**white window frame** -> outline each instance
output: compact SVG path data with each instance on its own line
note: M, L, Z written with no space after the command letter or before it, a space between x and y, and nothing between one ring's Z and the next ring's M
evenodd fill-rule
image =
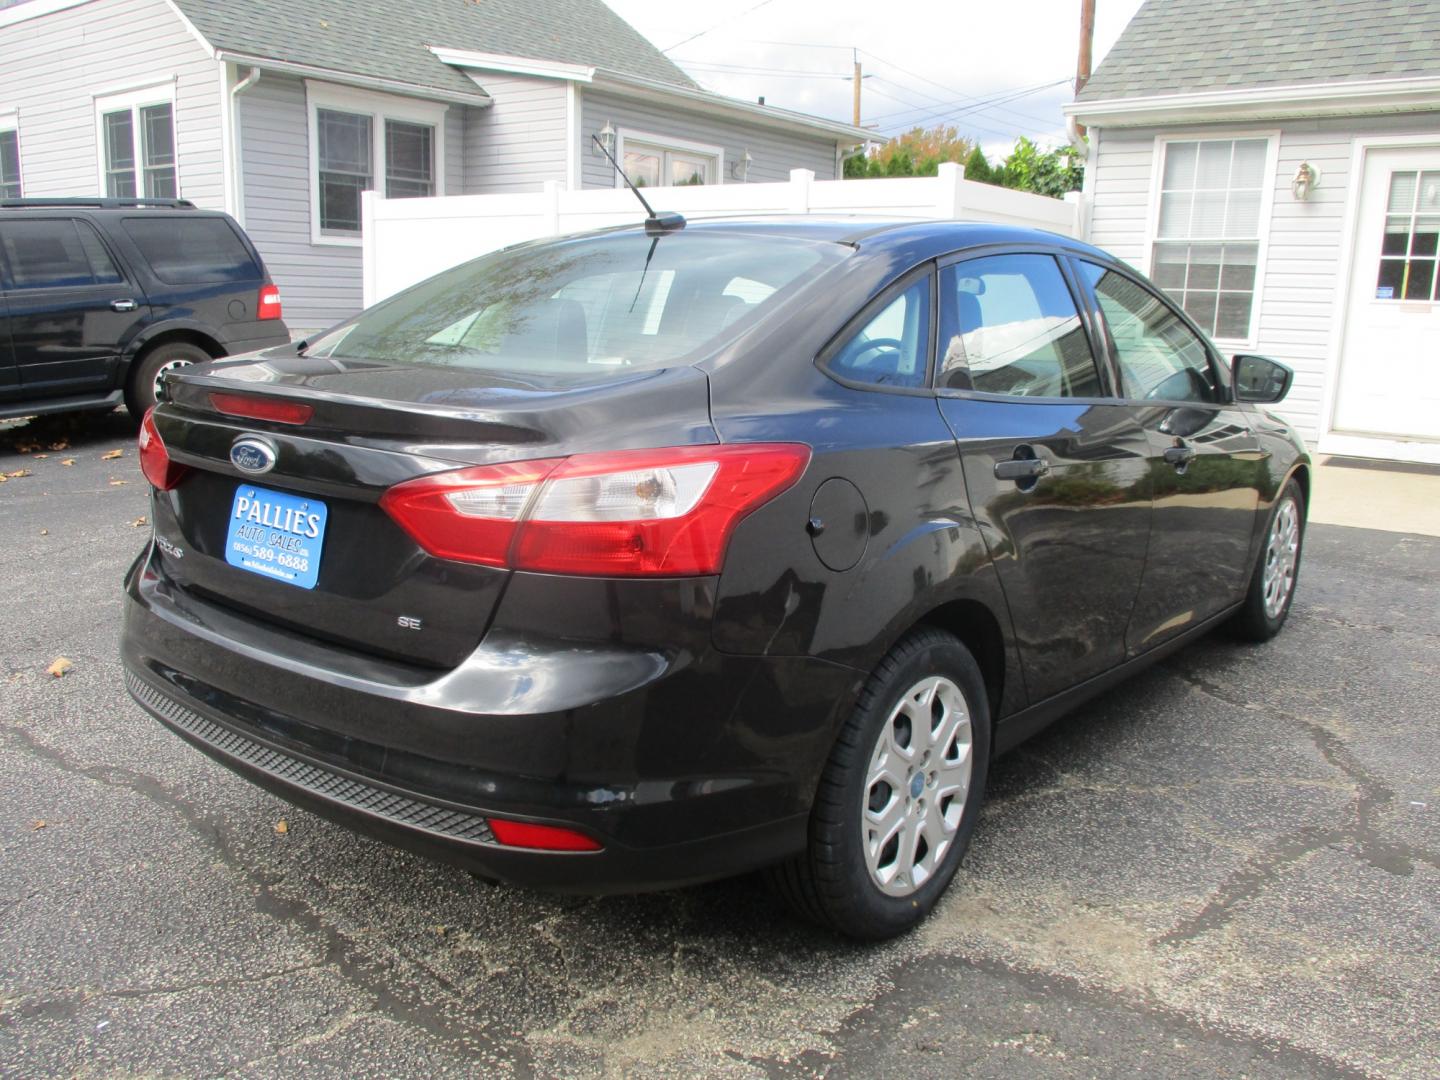
M18 111L0 108L0 134L14 131L16 137L18 174L17 178L20 188L20 197L24 197L23 158L23 145L20 133Z
M617 139L615 157L622 167L625 159L625 145L627 140L652 146L663 151L672 151L713 157L716 164L715 186L725 182L725 167L723 147L621 127L617 132ZM614 186L623 188L624 184L617 170Z
M139 111L143 107L166 104L171 106L172 138L175 148L176 199L184 198L178 119L176 105L175 78L171 76L161 81L120 89L109 89L92 95L96 139L97 191L102 198L107 196L107 166L104 118L105 114L127 109L131 112L137 198L143 198L143 160Z
M1151 173L1151 187L1147 212L1145 252L1143 266L1146 276L1153 278L1154 249L1157 242L1166 152L1169 143L1232 142L1238 140L1266 140L1267 146L1257 232L1257 249L1254 287L1248 332L1245 338L1211 338L1221 352L1238 352L1257 347L1275 191L1280 134L1278 130L1253 131L1237 130L1208 131L1179 133L1155 137ZM1177 299L1171 298L1177 307L1183 309Z
M320 221L318 110L323 109L370 116L372 124L372 175L376 193L383 194L385 188L385 121L390 120L427 125L434 128L434 172L435 196L445 195L445 119L448 108L446 104L364 91L314 80L306 80L309 188L310 198L310 237L312 245L359 247L364 241L359 231L352 236L321 233Z

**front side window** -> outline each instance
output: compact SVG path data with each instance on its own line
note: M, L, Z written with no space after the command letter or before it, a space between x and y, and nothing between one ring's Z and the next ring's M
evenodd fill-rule
M0 248L3 252L12 287L19 289L57 288L112 284L123 280L95 231L87 222L63 218L0 222Z
M1073 297L1053 256L1036 254L1008 254L969 260L943 268L940 280L941 305L940 350L937 383L940 387L1026 397L1097 397L1103 395L1098 370Z
M930 277L923 276L887 303L836 350L825 365L835 375L853 382L886 387L922 387L926 382L930 332Z
M1429 300L1440 298L1440 276L1436 272L1440 243L1440 171L1422 172L1411 170L1391 174L1375 297L1381 300Z
M1203 330L1220 339L1244 340L1250 338L1269 145L1267 138L1224 140L1174 141L1165 143L1157 228L1152 250L1152 280L1174 297Z
M0 198L9 199L20 198L22 193L18 132L12 129L0 129Z
M719 150L688 149L640 138L626 137L624 143L623 167L633 183L638 187L707 185L719 182Z
M1204 343L1163 300L1130 278L1091 262L1078 262L1082 278L1092 287L1116 353L1127 398L1212 403L1221 401L1221 390Z
M116 198L177 198L179 192L172 104L168 101L101 109L101 118L106 196Z

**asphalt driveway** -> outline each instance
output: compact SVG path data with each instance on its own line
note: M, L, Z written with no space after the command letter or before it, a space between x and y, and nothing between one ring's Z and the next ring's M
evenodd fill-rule
M1312 527L1295 609L1285 634L1263 648L1208 638L1091 705L999 762L967 866L931 922L907 939L874 948L841 942L793 921L754 879L655 896L576 900L491 887L295 811L193 752L127 701L116 656L121 575L145 541L147 501L124 412L74 426L0 427L0 472L30 472L0 484L0 906L0 1073L9 1076L437 1076L448 1075L981 1076L1436 1076L1440 1047L1440 539L1323 525ZM74 665L61 679L45 671L61 655Z

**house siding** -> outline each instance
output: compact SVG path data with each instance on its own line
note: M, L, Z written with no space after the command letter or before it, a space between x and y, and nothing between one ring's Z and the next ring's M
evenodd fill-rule
M1406 134L1433 134L1440 143L1440 113L1353 118L1336 118L1099 131L1088 240L1143 270L1149 270L1150 224L1156 138L1199 138L1279 132L1271 218L1261 226L1264 257L1253 351L1274 358L1295 369L1295 384L1279 409L1312 445L1323 429L1322 410L1347 222L1344 218L1352 179L1350 172L1354 139ZM1289 183L1303 161L1320 170L1320 183L1304 202L1293 199Z
M566 181L567 152L566 82L478 73L477 79L492 99L491 107L466 109L464 128L464 194L504 194L536 191L546 180Z
M650 101L639 100L581 88L581 160L582 188L614 187L615 173L604 157L590 151L591 137L609 123L611 127L723 147L724 155L722 183L734 183L729 168L748 150L752 159L748 173L748 182L786 181L792 168L811 169L820 180L836 179L836 141L822 136L809 137L727 120Z
M94 97L174 79L179 195L207 208L225 209L222 157L220 66L163 0L97 0L91 3L0 27L0 109L18 113L23 191L28 197L102 195Z
M358 246L312 243L307 102L304 80L267 71L238 100L239 155L242 169L243 223L281 291L286 321L293 333L304 336L350 317L362 308L362 249ZM464 189L467 113L475 110L451 105L445 115L445 191L450 194Z

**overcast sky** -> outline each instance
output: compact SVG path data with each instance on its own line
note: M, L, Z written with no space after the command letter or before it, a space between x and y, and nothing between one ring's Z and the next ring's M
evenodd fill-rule
M703 3L651 0L606 0L609 5L709 90L752 101L763 94L768 104L849 122L851 118L851 50L858 48L862 69L862 123L885 137L913 127L947 123L981 142L990 158L1003 157L1019 134L1051 146L1064 138L1060 105L1071 99L1078 46L1080 0L823 0L713 0ZM1095 59L1097 65L1143 0L1097 0Z

